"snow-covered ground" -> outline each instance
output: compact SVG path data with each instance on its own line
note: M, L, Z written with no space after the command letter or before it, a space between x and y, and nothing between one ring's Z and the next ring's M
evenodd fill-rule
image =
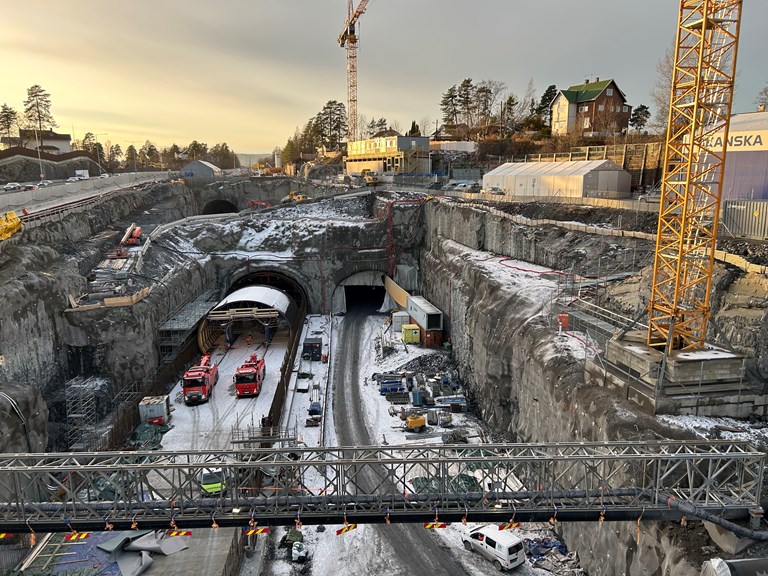
M234 427L246 428L251 425L259 425L261 417L267 414L279 380L279 371L287 351L288 333L283 331L276 334L269 345L265 344L261 335L256 336L251 346L247 345L243 337L238 338L232 348L226 351L223 346L217 347L213 354L213 362L219 363L219 378L210 400L203 404L187 406L183 403L180 380L169 394L174 408L171 420L173 428L162 437L162 450L167 451L231 449L231 432ZM265 376L260 395L250 398L236 398L233 380L234 372L254 352L265 359Z
M406 363L426 354L441 353L417 346L399 347L383 361L376 357L375 337L383 328L384 316L371 316L366 323L364 337L360 343L361 376L368 379L358 383L348 382L327 384L328 364L303 362L301 370L312 374L311 380L321 386L324 406L325 446L336 446L337 442L331 407L334 393L340 393L344 386L362 385L365 399L365 420L373 436L381 444L440 443L443 428L432 427L424 434L405 433L399 415L390 413L390 404L371 381L372 373L397 370ZM375 566L375 574L395 574L397 551L382 548L378 530L398 530L397 525L381 526L360 525L356 529L338 536L335 531L343 525L340 518L339 525L323 527L305 526L302 531L311 556L311 573L319 575L339 572L359 574L372 571ZM459 561L468 575L477 576L496 572L491 563L477 554L464 550L461 541L461 533L477 525L455 523L442 530L435 530L439 548ZM304 428L309 402L309 393L298 392L292 385L286 405L291 407L285 417L297 422L305 443L311 447L319 439L318 428ZM345 318L338 317L309 316L305 334L324 338L324 350L332 349L332 355L346 353L335 345L334 337ZM264 574L271 576L285 576L297 573L297 565L289 561L284 550L279 550L275 559L268 562ZM482 433L474 417L466 414L454 414L453 427L468 430L472 441L478 441ZM524 525L514 532L521 538L532 537L546 532L544 525ZM531 566L527 562L515 572L522 575L542 575L551 573ZM277 529L271 537L275 545L285 530Z

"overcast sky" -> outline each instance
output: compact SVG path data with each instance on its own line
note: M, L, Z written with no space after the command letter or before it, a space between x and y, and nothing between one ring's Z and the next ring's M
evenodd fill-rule
M0 40L0 101L20 111L29 86L40 83L52 96L52 111L61 131L80 139L85 132L102 133L98 140L121 144L124 150L131 140L140 145L148 138L160 147L199 140L211 146L224 141L239 153L265 152L281 145L330 99L346 103L346 59L336 40L346 16L346 0L219 0L215 2L167 0L120 2L88 0L44 1L34 3L3 1ZM368 117L384 117L406 129L412 120L438 119L441 94L465 78L502 81L519 96L532 78L539 94L551 83L563 88L590 78L615 78L631 105L650 104L649 93L656 79L656 63L674 40L679 2L671 0L371 0L359 26L358 111ZM768 36L763 32L768 18L768 0L744 0L734 112L752 111L757 93L768 81Z

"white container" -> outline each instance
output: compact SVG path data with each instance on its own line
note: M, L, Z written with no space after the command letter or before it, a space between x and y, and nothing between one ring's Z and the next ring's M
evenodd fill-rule
M151 396L143 398L139 404L139 410L140 420L142 423L157 424L168 424L171 417L171 408L168 394L163 396Z

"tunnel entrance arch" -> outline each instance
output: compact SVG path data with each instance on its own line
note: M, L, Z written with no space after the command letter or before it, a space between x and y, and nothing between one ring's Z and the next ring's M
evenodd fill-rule
M299 310L294 301L285 293L269 286L251 285L234 290L210 311L203 320L198 331L198 343L201 350L206 351L223 336L225 344L229 347L241 336L251 336L257 333L263 334L265 342L270 342L272 337L281 329L287 327L292 335L298 325Z
M272 269L261 269L257 271L246 272L233 280L228 292L231 293L245 287L259 285L271 287L276 289L282 292L292 299L298 309L305 307L309 313L310 304L305 288L297 281L287 274L281 271Z
M220 214L237 213L239 212L235 204L229 201L220 199L216 199L206 203L201 213L202 215Z
M384 273L377 270L367 270L355 273L339 282L334 289L331 304L331 310L333 314L342 314L354 309L362 309L370 313L376 312L384 306L386 294L384 286Z

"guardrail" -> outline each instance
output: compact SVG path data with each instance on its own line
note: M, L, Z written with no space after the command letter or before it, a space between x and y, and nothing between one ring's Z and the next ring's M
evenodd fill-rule
M104 179L96 177L77 182L56 184L34 190L6 193L0 193L0 211L22 211L26 209L31 212L44 208L47 203L62 201L75 198L82 199L86 196L105 191L117 189L166 177L166 172L151 173L119 174Z

